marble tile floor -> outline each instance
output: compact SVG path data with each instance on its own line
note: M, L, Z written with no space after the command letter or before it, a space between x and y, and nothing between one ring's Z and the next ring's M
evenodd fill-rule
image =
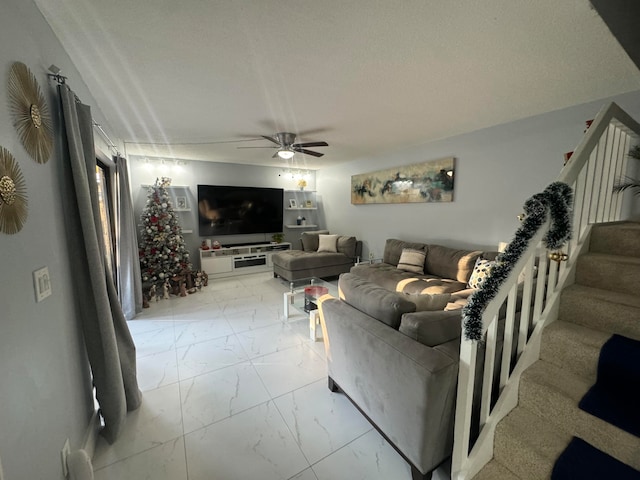
M124 432L112 446L100 438L93 460L95 480L274 480L278 479L307 480L411 480L410 468L343 395L328 390L324 344L309 339L308 317L300 313L286 320L283 316L283 294L289 286L269 273L211 280L206 288L185 298L175 297L154 303L128 324L137 346L138 379L144 398L140 409L129 414ZM438 469L432 478L439 480L450 479L446 466Z

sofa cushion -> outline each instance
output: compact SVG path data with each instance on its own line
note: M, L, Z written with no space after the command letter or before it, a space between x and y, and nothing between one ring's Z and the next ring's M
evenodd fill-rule
M395 266L397 266L402 253L403 249L408 248L418 250L422 250L426 252L428 248L427 244L419 243L413 243L395 239L387 239L385 245L383 256L383 262Z
M356 257L356 252L357 242L356 237L352 236L342 236L342 235L338 237L337 244L337 251L343 254L352 259Z
M353 274L348 273L340 276L339 281L340 298L358 310L384 323L397 330L400 324L402 314L416 311L416 305L412 302L403 298L403 296L367 281Z
M458 281L428 275L424 275L419 277L405 278L398 282L395 289L398 292L402 292L410 294L437 294L454 293L466 287L466 285Z
M439 245L429 245L426 258L425 267L425 273L448 279L452 279L467 284L471 275L476 259L483 253L480 251L458 250Z
M413 339L427 346L433 347L455 339L459 338L461 334L461 312L459 311L424 312L407 313L402 316L399 331Z
M485 281L489 275L492 269L496 265L496 261L491 261L478 257L468 282L468 287L470 288L479 289Z
M301 233L301 239L302 247L303 251L310 251L315 252L318 250L319 238L319 234L327 234L331 233L327 230L320 230L316 231L309 231Z
M324 252L337 253L337 245L338 235L323 235L322 233L319 237L319 243L317 251L320 252Z
M398 262L397 268L401 270L422 274L424 273L424 264L426 255L426 251L407 248L404 248Z
M342 265L352 265L352 260L340 253L333 253L325 252L321 253L300 251L301 250L291 250L275 253L271 256L273 264L287 271L297 271L324 267Z
M443 294L404 294L406 299L416 304L416 311L433 311L444 310L450 300L452 295L448 292Z
M377 284L389 290L407 293L426 293L430 294L453 293L466 288L466 282L464 283L449 279L444 279L431 275L419 275L415 273L399 270L396 266L385 263L356 265L351 268L350 272L362 278Z

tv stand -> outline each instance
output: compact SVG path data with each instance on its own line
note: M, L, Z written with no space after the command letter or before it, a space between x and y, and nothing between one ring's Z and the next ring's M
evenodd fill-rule
M209 278L220 278L252 273L272 271L273 265L271 259L271 255L276 252L291 249L291 243L285 242L280 243L258 243L224 247L216 249L200 250L200 263L201 269L207 273Z

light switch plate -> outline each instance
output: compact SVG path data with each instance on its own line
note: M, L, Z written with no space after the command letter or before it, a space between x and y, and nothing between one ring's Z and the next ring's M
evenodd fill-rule
M35 294L37 303L51 295L51 281L48 269L49 268L45 266L33 272Z

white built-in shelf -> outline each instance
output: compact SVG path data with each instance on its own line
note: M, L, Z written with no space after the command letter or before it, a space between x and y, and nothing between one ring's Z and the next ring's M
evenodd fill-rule
M184 185L170 185L163 188L170 189L188 189L191 187ZM155 186L152 184L141 184L141 187L145 188L149 188Z
M172 210L179 212L184 212L191 211L191 208L175 208Z
M304 225L286 225L287 228L294 229L298 229L311 228L309 227L314 228L318 227L318 225L312 224L308 224Z
M298 207L296 208L287 208L284 210L291 211L308 210L317 210L317 207Z
M299 190L285 190L285 193L316 193L316 191L314 190L303 190L297 189Z

